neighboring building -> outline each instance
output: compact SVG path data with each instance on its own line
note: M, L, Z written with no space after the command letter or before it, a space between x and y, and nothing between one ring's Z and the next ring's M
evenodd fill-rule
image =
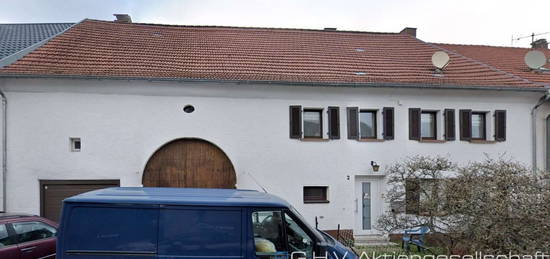
M0 61L6 57L14 54L50 38L64 31L75 24L73 23L32 23L30 24L0 24Z
M215 187L267 190L286 199L300 210L312 224L316 216L322 229L353 229L356 235L379 235L372 225L387 206L382 197L385 186L385 168L400 159L413 155L447 155L459 164L478 160L486 154L493 156L506 155L529 165L533 158L531 111L541 98L547 96L550 76L546 71L530 72L520 63L527 48L506 58L518 64L508 70L499 64L455 50L449 46L424 42L416 38L414 29L408 28L401 33L380 33L315 30L154 25L85 20L13 63L0 69L0 88L7 98L7 167L5 171L8 211L38 213L56 219L60 199L72 193L109 185L136 186ZM550 112L549 104L544 104L537 112L538 144L546 149L544 119ZM452 59L442 72L436 71L429 60L435 51L446 51ZM380 164L380 171L374 173L372 163ZM538 155L542 158L548 155L540 149Z
M73 23L30 23L26 24L0 24L0 68L16 61L25 55L44 44L50 39L63 32L75 24ZM0 185L2 186L0 189L0 211L4 211L5 188L3 188L4 184L4 172L0 178ZM6 111L6 102L5 98L2 98L3 110L5 114ZM7 157L3 156L2 163L4 166L4 162ZM5 120L5 115L1 117ZM3 171L8 170L5 167Z
M483 63L515 76L544 86L548 89L550 86L550 51L545 39L539 39L533 43L533 49L524 48L469 45L443 44L435 44L449 51L483 62ZM536 164L538 169L550 171L550 116L550 106L545 104L533 110L529 116L534 116L534 124L537 129L535 138L530 141L533 149L536 149L536 156L532 155L532 160L530 163L526 161L526 165L531 165ZM524 57L528 51L534 49L543 52L549 61L540 71L533 71L525 65ZM522 134L529 134L533 137L532 132L525 132Z

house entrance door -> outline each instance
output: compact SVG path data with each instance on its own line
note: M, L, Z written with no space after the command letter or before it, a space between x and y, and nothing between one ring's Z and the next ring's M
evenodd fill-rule
M384 201L382 195L384 178L380 176L360 176L356 176L355 183L355 222L354 235L362 235L379 234L382 233L375 228L378 218L382 215L384 207Z

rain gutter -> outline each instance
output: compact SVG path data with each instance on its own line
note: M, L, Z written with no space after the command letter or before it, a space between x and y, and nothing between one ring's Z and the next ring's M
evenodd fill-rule
M7 183L6 185L7 177L7 99L4 93L0 89L0 94L2 105L2 142L1 140L2 146L2 209L0 212L6 212L7 197L7 189L6 191Z
M232 80L210 79L182 78L159 78L137 77L105 76L69 75L44 75L22 74L0 74L0 78L14 78L37 79L68 79L91 80L114 80L137 81L162 82L171 81L171 82L200 83L232 83L238 85L251 85L255 84L266 85L284 85L301 86L324 87L368 88L400 88L423 89L437 89L442 90L446 89L459 90L476 90L499 91L543 92L547 92L547 88L542 86L538 87L507 87L487 85L472 85L468 86L451 84L437 84L399 83L375 82L360 83L338 82L302 82L290 81L268 80Z

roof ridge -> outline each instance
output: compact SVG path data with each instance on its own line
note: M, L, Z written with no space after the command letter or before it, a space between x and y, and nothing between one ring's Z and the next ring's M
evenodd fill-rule
M106 23L112 24L123 25L137 25L157 27L170 27L193 28L210 28L217 29L215 28L225 29L264 30L277 30L300 31L322 32L333 33L348 33L371 34L380 34L401 35L405 35L398 32L380 32L368 31L346 30L332 30L318 29L296 28L274 27L259 27L235 26L213 25L192 25L170 24L142 23L135 22L129 23L118 23L113 21L109 21L94 19L84 19L87 21Z
M538 83L519 76L515 74L499 69L493 66L479 60L468 57L455 51L450 50L442 47L433 43L426 42L421 40L417 38L414 38L419 41L424 43L432 47L452 54L457 55L466 59L473 62L491 69L497 72L499 72L509 76L514 79L538 86L545 87L545 85L543 84Z

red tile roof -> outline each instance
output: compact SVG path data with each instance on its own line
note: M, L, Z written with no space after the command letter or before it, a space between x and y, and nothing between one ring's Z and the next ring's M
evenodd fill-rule
M438 44L434 44L450 51L456 52L473 59L475 59L508 73L512 73L528 80L550 86L550 71L544 72L543 73L530 70L527 66L524 61L525 54L532 49L528 48L502 47L475 45ZM545 53L547 58L550 58L550 50L546 49L537 49ZM545 69L550 69L550 65L546 65Z
M93 20L85 20L9 66L0 69L0 76L37 76L54 77L77 76L82 77L185 80L190 79L284 82L322 84L383 84L390 85L409 84L442 87L449 86L519 88L541 88L540 83L521 78L507 71L502 70L457 53L450 53L451 62L442 74L436 73L431 63L431 56L435 51L442 50L440 46L423 42L409 35L394 33L379 33L286 29L156 25L148 24L127 24Z

